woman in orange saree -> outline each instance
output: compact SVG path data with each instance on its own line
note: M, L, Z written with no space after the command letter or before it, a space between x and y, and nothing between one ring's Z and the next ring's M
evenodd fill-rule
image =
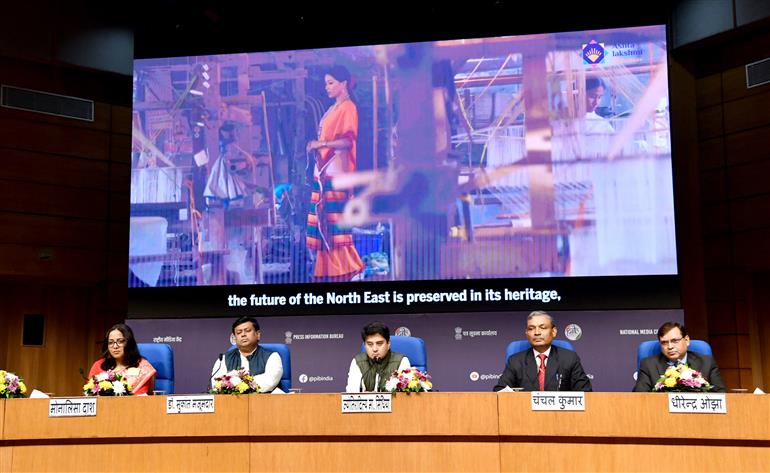
M352 79L348 70L340 65L331 68L324 76L326 93L336 101L326 112L320 122L317 140L312 140L307 143L306 150L315 154L315 165L313 187L307 221L307 231L306 242L308 249L315 252L315 262L313 274L314 281L347 281L363 271L365 267L353 243L353 238L351 230L338 225L341 219L344 207L350 195L346 190L335 190L332 185L332 179L335 175L356 171L356 145L358 130L358 113L356 105L351 98L349 91L352 86Z
M89 378L108 370L112 370L117 374L123 375L131 386L131 393L135 395L148 394L154 386L156 371L150 363L140 355L137 343L130 327L124 324L116 324L107 331L102 349L103 357L94 362L89 372Z

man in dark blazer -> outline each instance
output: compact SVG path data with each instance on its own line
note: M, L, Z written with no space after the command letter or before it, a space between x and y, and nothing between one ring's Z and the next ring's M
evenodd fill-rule
M591 383L584 371L578 355L573 351L553 346L552 342L558 332L551 316L543 311L533 311L527 318L526 336L532 348L512 355L508 358L505 369L494 390L498 391L508 387L514 388L519 387L527 391L592 391Z
M636 383L633 392L650 392L658 380L670 366L676 366L680 364L687 364L689 368L700 372L707 381L714 386L712 392L726 392L725 385L720 375L716 362L712 357L695 353L687 350L690 340L684 325L674 322L666 322L659 329L657 333L658 339L661 346L661 353L645 358L641 361Z

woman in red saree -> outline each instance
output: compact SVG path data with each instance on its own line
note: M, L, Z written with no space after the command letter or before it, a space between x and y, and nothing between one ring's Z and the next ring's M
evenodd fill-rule
M324 76L326 93L336 101L326 112L320 122L317 140L308 141L306 149L308 153L314 152L315 164L313 188L308 215L306 244L309 250L316 253L313 277L315 281L347 281L364 270L365 266L354 245L351 230L338 225L349 196L347 191L335 190L332 185L332 178L337 175L355 171L356 167L356 146L358 130L358 110L349 93L352 83L350 73L345 67L337 65L331 68Z
M134 335L130 327L124 324L116 324L107 331L102 349L103 357L94 362L89 373L89 379L103 371L111 370L124 376L131 386L131 391L133 395L147 394L153 389L156 371L152 365L140 355Z

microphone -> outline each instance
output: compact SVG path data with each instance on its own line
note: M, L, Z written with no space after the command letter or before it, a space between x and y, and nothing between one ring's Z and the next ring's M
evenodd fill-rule
M217 361L213 370L210 378L209 387L211 387L213 379L218 372L221 367L223 362L224 362L224 353L220 353L218 356Z
M84 380L88 381L89 378L85 376L84 370L83 367L80 367L79 370L79 372L81 376Z
M366 387L364 383L364 378L374 367L374 365L379 365L382 361L382 359L378 357L369 359L370 363L368 365L368 369L361 375L360 388L360 392L366 392ZM374 388L375 393L377 390L377 379Z

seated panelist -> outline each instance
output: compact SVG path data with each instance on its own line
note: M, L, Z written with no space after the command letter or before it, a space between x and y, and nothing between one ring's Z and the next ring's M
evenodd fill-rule
M102 357L93 363L88 375L89 379L103 371L112 370L117 374L123 375L131 386L131 391L133 395L147 394L153 390L156 373L155 368L145 359L140 354L133 332L129 326L121 323L113 326L107 331L102 348Z
M712 357L688 351L690 338L684 325L677 322L666 322L659 329L657 333L662 353L642 359L633 392L651 392L657 381L666 371L670 367L685 364L690 368L700 372L707 381L714 386L712 392L726 392L725 386L716 363Z
M532 348L512 355L508 359L503 373L493 391L499 391L507 387L516 388L522 388L526 391L592 391L591 383L583 369L579 357L575 352L551 345L557 333L557 329L551 316L543 311L534 311L527 316L526 335Z
M384 391L385 383L394 371L399 371L410 368L411 364L408 358L402 354L390 350L390 330L383 322L373 322L366 325L362 330L361 334L366 351L355 356L351 362L347 380L346 392L350 393L363 392L375 392Z
M232 325L232 331L237 347L228 351L219 357L212 368L211 383L213 387L216 378L224 375L230 371L243 368L251 374L262 393L268 393L274 391L280 382L283 372L283 366L279 353L259 346L261 332L259 324L255 318L244 316L236 320Z

